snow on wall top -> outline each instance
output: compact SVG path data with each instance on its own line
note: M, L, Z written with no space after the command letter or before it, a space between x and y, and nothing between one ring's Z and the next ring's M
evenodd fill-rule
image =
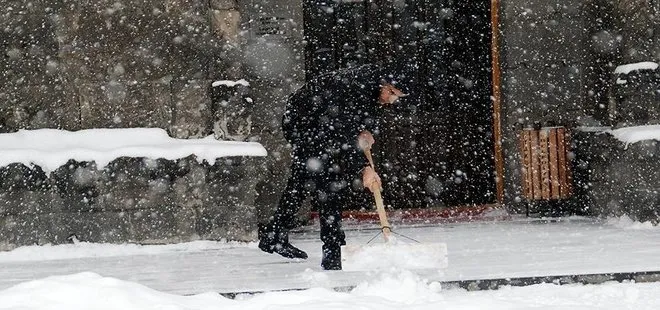
M104 167L116 158L123 157L143 157L156 159L161 158L172 160L186 157L194 154L200 162L204 160L213 163L217 158L233 156L266 156L267 152L261 144L252 142L217 141L211 136L201 139L177 139L169 137L165 130L157 128L128 128L124 129L91 129L72 132L54 129L22 130L17 132L0 134L0 167L13 163L33 164L39 166L47 173L56 169L71 159L79 161L94 161L100 168Z
M617 139L627 145L641 141L648 140L660 140L660 125L646 125L644 126L638 126L628 127L611 130L607 130L606 132L612 135Z
M623 65L617 66L614 72L616 74L629 74L630 72L642 70L655 70L659 67L658 63L652 62L640 62L638 63L634 63Z
M223 80L215 81L212 83L212 87L222 86L233 87L237 86L238 85L247 86L251 85L245 79L242 79L234 81L230 80Z

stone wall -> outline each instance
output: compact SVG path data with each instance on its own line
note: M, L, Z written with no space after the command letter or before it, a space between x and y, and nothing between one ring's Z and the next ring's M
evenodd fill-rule
M511 0L503 2L501 31L503 43L503 107L502 111L503 147L505 156L506 202L513 211L522 212L526 207L522 201L520 152L518 139L522 128L537 124L546 125L555 124L569 126L586 117L584 102L584 78L582 73L585 67L585 56L589 49L588 34L584 31L586 23L581 1L526 1Z
M158 167L167 166L166 172L141 159L120 159L107 169L96 169L92 163L74 163L47 176L37 168L18 166L2 169L3 175L15 176L2 179L0 217L4 248L30 243L63 242L69 234L76 234L80 240L106 242L165 242L201 238L250 240L255 223L267 217L279 197L288 164L288 151L279 127L286 96L303 80L301 1L238 2L233 0L101 1L75 0L30 2L14 0L0 0L0 52L0 133L23 129L56 128L68 130L122 127L156 127L166 129L171 137L196 138L214 135L217 139L259 142L267 148L269 156L258 159L231 158L238 166L221 161L212 166L199 165L189 159L170 163L156 161ZM212 86L214 81L243 79L247 82L231 86ZM125 169L134 170L132 174L123 174Z
M179 138L200 137L214 133L218 136L223 121L230 131L225 138L248 140L264 132L270 132L279 117L274 114L283 108L283 100L292 88L297 87L302 77L300 50L302 35L301 4L294 1L267 2L257 6L246 3L240 5L234 0L195 1L181 0L128 2L79 0L26 2L22 1L0 0L0 6L5 8L0 16L0 51L4 52L0 60L0 132L12 132L18 129L57 128L72 130L102 127L155 127L167 129L171 136ZM211 87L213 81L246 79L250 86L237 92L233 89L218 90ZM268 119L254 115L250 121L245 121L251 114L268 114ZM255 128L247 135L246 125Z
M216 33L210 17L212 9L208 3L195 1L146 1L128 4L114 1L44 1L38 2L0 1L0 5L5 9L0 21L3 29L0 38L5 55L1 63L2 70L0 92L4 100L0 113L0 131L9 132L22 128L59 128L72 130L99 127L158 127L168 129L171 135L178 137L197 137L209 134L211 100L207 92L212 78L231 61L222 57L221 52L228 42L223 33Z
M589 214L601 216L619 216L626 215L632 218L643 222L647 221L660 222L660 171L657 167L657 159L660 154L660 145L657 140L645 140L628 145L616 139L611 135L596 129L583 128L575 133L575 169L580 175L579 184L582 195L581 200L586 207Z
M0 60L0 132L11 132L18 129L57 128L72 130L100 127L158 127L167 129L171 136L181 138L201 137L212 134L219 139L255 141L265 146L269 153L256 180L257 195L254 202L258 221L264 221L275 205L286 177L290 153L281 135L280 122L286 96L304 81L302 1L274 0L241 2L232 0L193 1L181 0L129 2L76 0L27 2L15 0L0 0L0 49L5 54ZM526 126L555 124L569 127L612 125L611 106L612 71L616 65L628 61L659 60L658 2L645 0L617 0L549 1L502 0L501 18L503 74L503 146L505 157L506 204L512 211L523 212L525 205L521 198L518 138L520 129ZM213 81L245 79L249 85L211 87Z
M254 204L256 196L255 186L264 167L262 158L231 157L219 159L212 165L205 162L200 163L193 156L175 161L119 157L104 168L98 168L95 163L71 161L48 175L37 166L28 167L22 164L14 164L0 168L0 250L8 250L21 245L68 243L73 235L80 241L120 243L126 242L145 243L171 243L202 239L213 240L227 239L232 240L250 241L255 239L257 216Z
M598 0L570 1L536 1L508 0L503 2L503 13L501 26L503 46L503 148L505 156L505 202L513 212L524 212L529 203L522 198L520 150L519 143L520 131L523 127L560 125L570 129L616 125L615 113L616 107L612 94L615 84L614 70L616 66L634 60L657 61L660 57L657 53L660 43L655 20L659 10L653 2L641 0L602 1ZM600 208L602 202L584 198L590 194L581 186L588 183L592 176L579 169L598 157L598 153L584 156L584 161L571 163L576 173L577 200L568 203L586 204L581 209ZM615 152L622 147L612 141L599 141L588 139L571 145L571 157L595 150L589 143L607 143L608 152ZM646 110L657 104L657 99L637 103L641 109ZM623 175L612 174L608 176L615 182L628 182ZM608 190L602 187L590 188L594 195ZM648 124L648 119L637 119L633 122L640 125ZM597 170L607 170L606 166L594 163ZM652 169L647 165L643 164L644 169Z

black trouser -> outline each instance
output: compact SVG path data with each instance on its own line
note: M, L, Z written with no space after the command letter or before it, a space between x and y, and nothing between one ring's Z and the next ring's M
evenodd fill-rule
M323 148L319 151L312 151L294 146L291 173L272 222L273 226L285 231L294 227L295 217L307 195L310 195L312 205L318 209L320 220L320 236L324 251L345 244L344 234L341 228L341 211L348 195L352 180L358 175L360 165L356 160L353 152L329 147Z

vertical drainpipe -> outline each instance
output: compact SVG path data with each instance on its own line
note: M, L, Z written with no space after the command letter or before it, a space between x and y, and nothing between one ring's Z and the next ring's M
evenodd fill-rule
M491 31L492 35L491 40L492 81L493 123L494 147L495 182L496 186L496 200L498 205L503 205L504 201L504 163L502 149L501 107L501 80L500 59L499 36L499 0L491 0Z

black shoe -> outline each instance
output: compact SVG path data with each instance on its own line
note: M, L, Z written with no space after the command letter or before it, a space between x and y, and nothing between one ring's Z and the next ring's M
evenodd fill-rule
M323 248L323 257L321 263L321 267L325 270L342 270L341 253L341 249L340 245L332 245L328 246L324 245Z
M259 247L262 250L268 253L275 253L287 258L298 259L307 259L308 255L303 251L297 248L289 243L284 243L268 244L260 242Z
M288 234L280 232L278 234L275 230L268 226L259 225L259 239L260 239L258 247L263 251L269 253L275 253L287 258L307 259L308 255L303 251L290 244L288 241Z

